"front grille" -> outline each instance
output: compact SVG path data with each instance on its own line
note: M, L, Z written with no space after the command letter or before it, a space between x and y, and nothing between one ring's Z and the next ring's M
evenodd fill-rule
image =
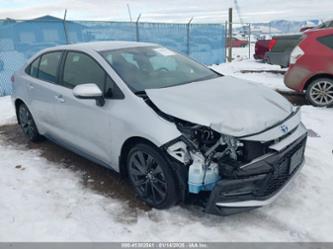
M278 190L288 181L290 177L289 175L284 175L286 176L280 176L277 178L271 180L269 184L267 184L265 189L264 190L262 194L263 196L270 195L277 191Z
M267 153L269 149L269 144L267 144L255 141L242 141L243 145L244 144L242 156L240 158L241 161L246 163L250 162L255 159Z
M303 140L300 144L286 155L283 161L278 163L274 166L274 170L271 175L265 182L263 187L258 194L260 196L265 196L270 195L274 193L283 187L287 181L291 178L294 173L301 164L303 160L304 156L305 142L307 140ZM301 150L301 157L299 157L297 163L296 167L292 169L291 162L291 158L295 155L300 153Z

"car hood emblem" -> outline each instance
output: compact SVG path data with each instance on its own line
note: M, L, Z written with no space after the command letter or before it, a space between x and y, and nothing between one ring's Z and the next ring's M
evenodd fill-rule
M284 133L288 133L289 129L288 126L285 125L281 125L280 127L282 132Z

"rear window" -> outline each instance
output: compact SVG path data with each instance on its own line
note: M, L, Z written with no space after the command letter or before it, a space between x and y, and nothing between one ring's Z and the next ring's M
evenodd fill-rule
M331 49L333 49L333 35L331 35L327 36L318 38L318 41L325 46Z
M59 63L61 56L62 52L53 52L42 55L39 66L38 77L39 79L54 83L56 82L57 78L57 72Z
M294 35L296 36L291 36L279 37L275 38L276 42L275 46L272 48L272 52L287 52L293 50L293 49L299 42L301 38L301 35Z
M36 78L38 75L38 69L40 57L39 57L33 61L26 69L26 73L30 75L31 76Z

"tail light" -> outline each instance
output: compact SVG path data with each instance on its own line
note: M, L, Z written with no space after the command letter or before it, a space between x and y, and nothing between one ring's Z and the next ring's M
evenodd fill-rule
M274 39L273 39L269 41L268 46L269 51L271 51L274 46L276 45L277 41Z
M304 51L298 46L296 46L293 50L290 56L290 64L295 64L299 58L300 58L304 55Z
M11 77L11 82L14 83L15 81L15 76L13 74Z

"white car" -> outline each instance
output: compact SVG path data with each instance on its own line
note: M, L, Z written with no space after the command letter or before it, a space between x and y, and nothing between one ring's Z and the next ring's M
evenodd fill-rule
M188 199L199 197L207 212L224 215L259 207L272 202L303 165L307 131L301 122L299 110L277 93L267 88L228 76L224 76L180 54L155 44L128 42L95 42L60 46L43 50L28 61L24 67L13 75L13 93L12 98L16 108L18 121L26 135L33 141L45 137L93 161L127 176L141 198L153 207L163 209Z

